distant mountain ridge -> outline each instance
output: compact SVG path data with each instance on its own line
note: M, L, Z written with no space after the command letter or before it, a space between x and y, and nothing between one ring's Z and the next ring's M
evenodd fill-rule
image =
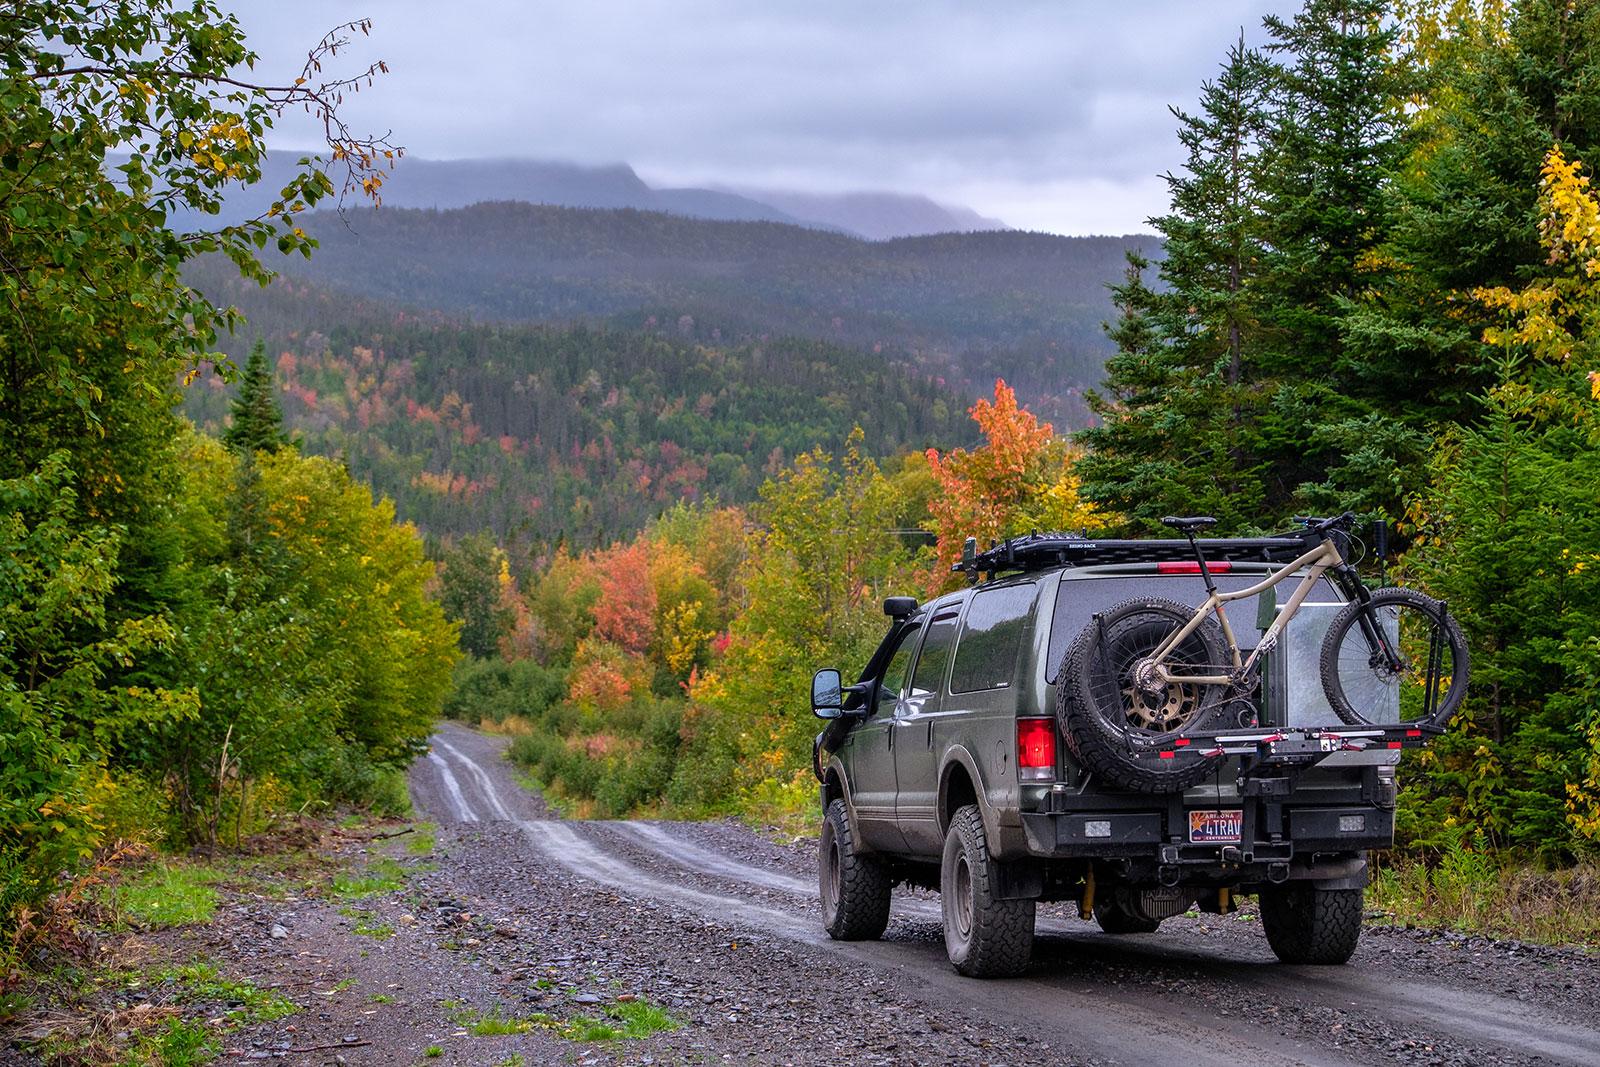
M582 548L629 536L678 500L753 501L764 481L801 453L820 446L837 451L860 426L867 453L880 457L973 443L966 396L911 361L799 337L715 346L678 332L577 326L466 323L435 312L404 309L284 277L264 289L214 260L200 265L205 291L248 315L250 331L223 339L223 349L238 363L258 335L273 359L284 418L308 452L339 457L352 473L395 501L400 515L436 536L492 529L502 537ZM219 376L205 375L185 393L185 413L209 430L222 429L231 395Z
M1159 258L1161 242L1152 236L1072 238L1017 231L955 233L877 241L771 221L718 221L636 210L579 209L496 201L447 211L397 208L312 214L302 224L322 245L308 263L295 258L278 265L286 274L355 295L487 322L606 323L720 345L791 336L898 354L975 392L986 392L1003 375L1042 415L1078 425L1086 414L1081 392L1099 381L1111 347L1101 327L1114 313L1107 287L1121 276L1126 248Z
M926 196L877 192L821 194L769 189L737 188L729 190L755 201L768 204L810 224L824 224L873 240L947 233L1008 230L1012 228L1000 220L983 216L969 208L939 204Z
M741 190L719 187L656 188L647 183L627 164L595 165L513 158L450 160L430 160L408 156L398 161L381 189L386 207L452 209L488 202L508 201L566 207L652 211L708 220L778 222L815 229L839 231L874 240L947 232L1009 229L1005 224L965 208L941 205L924 196L884 192L824 194L777 190ZM296 170L299 153L270 152L266 161L262 183L230 194L221 222L233 222L266 209L273 190L283 187ZM179 218L178 225L210 225L219 220L211 217Z

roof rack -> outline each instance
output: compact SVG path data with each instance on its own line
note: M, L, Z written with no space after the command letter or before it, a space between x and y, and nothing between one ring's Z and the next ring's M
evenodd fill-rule
M965 572L973 582L986 573L991 578L1002 572L1029 572L1065 566L1128 563L1144 563L1194 559L1194 548L1188 539L1095 539L1082 534L1058 533L1036 533L1011 539L978 553L975 538L967 538L961 561L952 565L952 572ZM1246 562L1287 562L1306 551L1304 536L1290 535L1254 538L1199 538L1195 540L1207 560Z

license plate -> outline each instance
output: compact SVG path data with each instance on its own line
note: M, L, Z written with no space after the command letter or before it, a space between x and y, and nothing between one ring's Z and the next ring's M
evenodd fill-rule
M1189 815L1189 842L1194 843L1240 843L1242 839L1242 828L1243 812L1241 808L1220 810L1190 810Z

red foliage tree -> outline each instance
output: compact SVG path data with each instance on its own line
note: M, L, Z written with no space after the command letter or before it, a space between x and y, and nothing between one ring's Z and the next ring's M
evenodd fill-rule
M595 635L640 656L649 649L654 639L654 622L657 605L657 596L650 574L650 551L648 543L641 539L631 544L617 546L597 558L601 594L594 607Z

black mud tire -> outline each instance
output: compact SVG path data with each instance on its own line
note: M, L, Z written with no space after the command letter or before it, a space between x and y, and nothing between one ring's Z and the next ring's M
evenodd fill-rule
M1404 724L1443 727L1455 716L1466 696L1469 680L1469 658L1464 635L1453 616L1449 615L1444 604L1416 590L1393 587L1373 592L1370 603L1376 608L1390 607L1419 613L1440 629L1453 663L1450 688L1431 715ZM1375 722L1362 714L1345 692L1340 669L1341 658L1346 655L1359 655L1356 645L1345 646L1351 641L1368 647L1356 622L1364 608L1352 600L1331 621L1321 649L1320 669L1323 688L1333 710L1344 723L1352 725L1396 725Z
M856 849L845 803L841 798L828 804L819 839L819 885L825 928L832 939L844 941L874 940L881 937L888 924L891 900L892 880L882 862L874 856L860 854Z
M1261 921L1270 946L1281 962L1288 964L1341 965L1349 960L1359 942L1364 912L1364 891L1360 889L1319 889L1307 883L1262 889L1259 894Z
M951 963L960 974L978 978L1011 977L1022 973L1031 958L1036 906L1033 899L999 899L997 863L990 854L981 814L976 805L965 805L954 814L947 832L941 867L940 893L946 946Z
M1093 908L1093 915L1096 922L1104 933L1114 935L1153 933L1159 929L1162 920L1145 918L1128 910L1121 901L1114 896L1095 900Z
M1213 770L1215 761L1200 750L1173 745L1182 735L1213 722L1222 704L1222 686L1188 686L1194 709L1181 729L1145 730L1130 722L1120 689L1140 649L1153 650L1160 638L1187 623L1196 609L1170 600L1150 597L1126 601L1105 611L1098 622L1092 621L1069 646L1057 676L1056 716L1066 747L1107 788L1148 793L1177 793L1197 783ZM1221 630L1214 618L1209 618L1180 646L1179 653L1190 663L1221 665L1227 658ZM1171 758L1161 759L1159 751L1173 751Z

